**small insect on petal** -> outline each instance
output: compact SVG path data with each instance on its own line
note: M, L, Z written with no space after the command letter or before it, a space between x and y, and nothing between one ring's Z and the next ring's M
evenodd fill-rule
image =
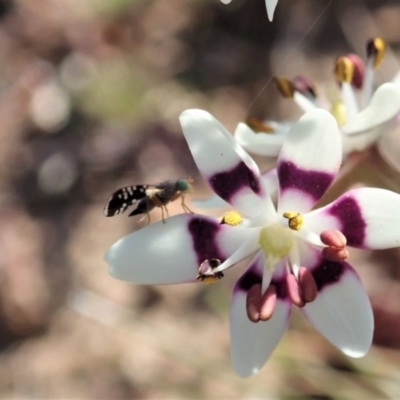
M181 197L182 208L187 212L191 212L184 202L184 195L190 192L192 188L191 185L192 180L190 179L169 180L154 184L128 186L120 189L113 193L104 207L104 215L110 217L125 212L131 205L136 205L136 208L128 215L131 216L142 214L147 214L156 207L161 208L163 221L165 224L164 212L168 216L167 204Z
M222 262L218 259L207 259L200 265L196 279L202 282L207 284L212 283L214 283L223 278L224 274L219 271L214 273L214 269L218 267L221 263Z
M299 284L304 302L307 303L314 301L316 299L318 292L317 286L314 278L311 272L305 267L300 267L299 272Z

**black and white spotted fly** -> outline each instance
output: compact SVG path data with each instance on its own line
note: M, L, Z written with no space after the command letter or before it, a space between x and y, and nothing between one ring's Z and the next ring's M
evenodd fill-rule
M112 194L108 200L104 208L104 216L111 217L123 213L131 206L136 205L136 208L128 215L131 216L145 214L150 222L150 217L149 212L156 207L161 208L163 222L165 223L164 210L167 217L169 216L167 208L167 204L181 197L182 208L187 212L191 212L184 202L184 197L191 189L191 179L180 179L178 180L168 180L154 184L147 184L123 187Z

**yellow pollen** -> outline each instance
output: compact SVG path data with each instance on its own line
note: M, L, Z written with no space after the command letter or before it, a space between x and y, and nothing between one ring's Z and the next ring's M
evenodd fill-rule
M235 211L228 211L223 215L221 220L221 224L227 224L231 226L235 226L240 224L242 221L242 219L240 215Z
M264 253L267 260L268 265L271 269L283 258L288 254L292 247L293 241L293 236L291 230L278 224L274 224L269 226L262 229L259 236L259 243Z
M274 133L275 129L261 121L258 118L254 117L248 117L246 120L246 124L253 130L257 133L261 132L264 133Z
M284 98L293 98L294 96L294 88L290 80L287 79L282 77L274 77L274 83L275 83L278 90Z
M286 212L282 215L289 220L288 223L289 228L296 231L300 230L303 224L303 218L300 213L294 212Z
M353 77L354 73L354 65L350 58L349 57L341 56L343 57L338 57L335 63L335 73L336 79L340 82L352 82Z
M382 38L378 37L371 40L368 45L371 46L371 53L375 55L374 62L374 68L377 68L382 62L384 58L386 50L386 43Z

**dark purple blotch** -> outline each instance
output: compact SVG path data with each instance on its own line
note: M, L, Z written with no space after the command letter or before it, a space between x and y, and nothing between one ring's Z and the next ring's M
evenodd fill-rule
M237 289L247 292L251 289L250 288L256 284L262 285L262 275L258 273L256 269L250 268L239 280L236 286ZM270 285L274 285L276 287L277 297L281 299L285 299L288 295L287 285L285 279L280 278L276 279L272 278Z
M215 193L228 202L241 190L246 187L249 187L255 194L260 194L261 188L259 178L248 168L244 162L240 162L237 166L230 170L225 172L221 172L214 175L210 178L210 184Z
M277 279L272 278L270 285L274 285L276 287L277 297L277 298L282 299L286 299L288 296L288 290L286 280L281 278Z
M312 270L312 274L316 283L318 292L319 292L325 287L334 284L338 282L342 276L345 270L346 266L346 262L335 262L324 259L322 259L320 263Z
M293 162L281 161L278 167L278 176L281 190L293 188L301 190L312 196L315 201L319 200L328 188L334 179L335 175L324 172L320 172L311 170L306 170L298 168Z
M340 231L343 233L347 240L347 244L350 246L357 247L362 246L364 242L366 233L366 224L362 216L362 214L356 200L350 196L343 196L331 205L328 210L329 214L335 217L340 221L341 225Z
M193 247L197 257L197 261L199 266L205 261L211 259L218 259L222 262L226 260L216 242L218 232L222 229L222 225L215 221L202 218L198 218L194 217L188 224L188 229L192 239Z

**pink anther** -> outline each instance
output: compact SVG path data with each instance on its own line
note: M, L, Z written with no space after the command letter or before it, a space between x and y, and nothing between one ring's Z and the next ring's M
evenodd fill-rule
M287 287L289 296L291 300L296 306L300 307L304 307L305 303L303 299L303 294L298 282L293 274L288 274L286 278Z
M265 321L269 320L272 316L276 306L277 295L277 291L275 286L274 285L270 285L262 297L259 308L260 308L260 319L261 321Z
M247 315L250 321L255 323L260 321L265 321L269 320L272 316L276 306L277 293L275 285L270 285L263 296L261 293L261 289L262 289L260 284L254 284L249 290L247 294L246 303L246 309Z
M260 321L260 304L262 296L261 295L261 285L259 284L254 284L248 291L246 301L246 309L247 315L250 321L255 323Z
M311 302L316 299L318 292L317 286L314 278L311 272L305 267L300 267L299 272L299 286L301 290L303 302L307 303Z
M340 231L336 230L325 230L327 231L323 231L320 235L321 242L328 246L339 248L343 248L345 247L347 243L347 239L346 238Z
M349 259L349 253L346 247L342 248L328 247L322 249L322 256L326 259L330 261L336 262L340 262L345 261L348 257Z

